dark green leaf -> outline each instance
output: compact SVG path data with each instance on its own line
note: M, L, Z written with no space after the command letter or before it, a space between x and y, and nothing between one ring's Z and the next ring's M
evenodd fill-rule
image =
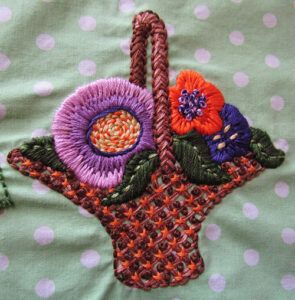
M7 188L2 171L1 167L0 169L0 209L8 208L9 207L14 206L14 204L8 192Z
M49 136L45 136L41 137L33 138L31 141L23 143L20 147L20 150L24 156L34 161L40 161L45 165L50 167L53 169L60 171L65 171L66 167L60 160L54 148L54 142L53 137Z
M134 155L129 161L126 166L126 167L122 183L117 187L114 192L102 200L102 205L108 205L121 203L126 202L140 196L143 193L150 182L152 173L155 171L159 164L159 160L157 155L153 150L148 150Z
M174 137L174 152L178 161L183 169L184 172L192 183L201 184L210 184L208 185L220 184L228 182L231 180L230 176L222 170L220 166L214 162L211 158L210 151L206 143L200 135L194 131L193 131L185 135L180 136L176 135Z
M269 136L266 132L256 128L251 128L252 136L251 142L250 143L250 147L254 154L258 162L263 166L267 168L275 168L281 165L284 160L285 156L284 152L275 148Z

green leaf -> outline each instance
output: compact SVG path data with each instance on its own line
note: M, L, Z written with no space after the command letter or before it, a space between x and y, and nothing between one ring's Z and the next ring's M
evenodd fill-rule
M23 143L20 147L21 153L28 158L34 161L39 161L55 170L61 171L65 171L66 167L60 160L55 150L54 145L54 141L52 136L45 136L41 137L33 138L31 141Z
M284 160L285 156L285 153L281 150L276 149L273 144L269 136L266 132L256 128L251 127L252 137L250 144L250 148L254 154L257 161L263 166L267 168L275 168L281 165Z
M192 183L201 184L207 184L212 185L225 183L230 181L231 177L221 169L222 168L211 159L210 151L206 143L200 135L197 132L193 131L185 135L180 136L176 135L174 137L174 153L184 172Z
M14 204L8 192L6 184L4 178L3 173L1 167L0 169L0 209L2 209L14 206Z
M115 191L102 200L102 205L108 205L121 203L126 202L142 195L146 188L150 182L152 173L156 170L159 164L159 160L157 154L152 150L147 150L140 153L134 155L129 161L126 166L124 175L122 183L117 187L116 186Z

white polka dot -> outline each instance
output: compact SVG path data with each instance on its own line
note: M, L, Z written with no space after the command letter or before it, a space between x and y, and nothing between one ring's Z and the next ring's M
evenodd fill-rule
M282 181L280 181L275 184L275 192L279 197L284 198L288 197L289 193L289 187L287 183Z
M54 294L55 290L55 285L53 281L47 278L43 278L36 284L35 289L36 294L41 298L46 299L50 297Z
M281 284L284 289L288 291L295 290L295 276L292 274L287 274L283 276L281 280Z
M96 21L94 17L90 16L81 16L79 20L79 27L84 31L94 31L96 27Z
M175 82L177 74L177 73L174 69L170 68L169 69L169 79L171 82Z
M119 3L119 7L120 11L125 13L126 12L132 12L135 8L135 4L133 0L120 0Z
M127 55L131 54L130 53L130 45L131 41L128 37L127 39L124 39L120 41L120 47L123 53Z
M51 94L53 90L53 86L51 82L47 81L39 81L41 82L37 82L34 86L33 89L36 94L40 96L47 96Z
M6 114L6 106L5 105L0 103L0 120L4 118Z
M259 252L253 249L249 249L244 252L244 260L247 265L252 266L256 266L258 263L260 259L260 257Z
M3 6L1 7L0 8L0 23L4 23L9 21L11 19L12 15L11 9L8 7Z
M197 6L196 6L194 10L194 13L196 17L200 20L206 20L210 15L210 11L207 5L202 4Z
M5 271L8 267L9 265L9 261L8 257L0 253L0 271Z
M281 150L285 152L286 153L287 153L289 149L289 145L287 140L285 139L277 139L274 143L274 145L276 148Z
M259 214L259 210L258 209L253 203L249 202L248 202L243 205L243 214L248 218L252 220L257 218Z
M249 78L247 74L243 72L236 72L233 77L233 80L235 84L239 87L244 87L248 85L249 83Z
M49 188L38 180L33 180L32 186L35 192L41 195L46 194L49 190Z
M50 133L48 130L41 128L37 128L39 129L35 129L32 133L31 136L32 138L37 137L47 136L51 134Z
M253 126L254 125L254 121L249 117L250 116L244 115L245 119L246 119L249 126Z
M226 284L226 280L225 280L224 276L223 276L219 274L212 274L209 279L208 284L211 290L215 291L216 292L222 292L225 288Z
M211 53L207 50L203 48L199 48L201 49L197 49L194 55L195 59L200 63L208 63L210 61L211 57Z
M245 38L242 32L238 31L234 31L229 34L229 39L232 44L238 46L243 44L245 40Z
M6 158L4 154L0 152L0 167L4 167L4 166L6 163Z
M241 0L231 0L232 2L236 4L239 4L243 1Z
M283 109L285 104L284 101L284 100L281 96L275 95L276 96L272 96L270 100L271 104L271 106L274 110L279 111Z
M54 39L51 35L44 33L39 35L38 35L36 39L36 44L39 49L46 51L48 51L54 48L55 44L55 40Z
M268 28L274 28L277 24L277 19L275 15L271 13L266 13L265 15L264 13L263 20L263 24Z
M93 217L93 214L89 213L87 210L80 206L78 208L79 213L84 216L84 217L89 218Z
M94 61L90 60L84 60L79 63L78 69L81 75L86 76L92 76L96 74L96 63Z
M272 54L268 54L267 56L266 54L265 60L265 64L271 68L278 68L280 65L280 60L276 56Z
M7 55L3 54L5 53L0 53L0 71L5 71L10 66L11 62Z
M284 228L282 231L281 236L285 244L294 244L295 242L295 230L292 228Z
M95 267L99 264L101 258L98 252L94 250L87 250L83 252L80 258L80 261L82 265L89 269Z
M172 298L170 299L172 300L182 300L180 298L176 297Z
M205 234L208 239L214 241L219 239L221 234L221 230L219 226L215 224L208 224L205 230Z
M54 2L54 0L42 0L42 1L47 3Z
M175 26L171 24L166 24L166 26L167 32L169 37L174 35L175 33Z
M54 239L54 231L50 228L46 226L42 226L35 230L34 235L34 239L38 244L42 246L50 244Z

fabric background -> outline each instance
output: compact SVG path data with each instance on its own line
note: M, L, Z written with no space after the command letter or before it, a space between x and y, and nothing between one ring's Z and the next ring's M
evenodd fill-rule
M288 0L281 1L227 0L189 0L185 1L151 0L99 0L34 0L0 0L0 160L11 196L16 204L15 208L0 213L0 299L109 299L147 300L238 299L295 299L295 196L294 183L295 133L294 128L295 40L295 2ZM5 158L8 152L33 136L49 134L54 113L63 99L78 87L99 78L119 76L127 79L129 70L128 42L131 35L131 23L134 13L147 9L155 10L165 21L169 31L171 79L172 84L179 69L191 68L199 71L222 90L227 102L236 105L253 126L266 130L277 146L286 152L286 160L278 170L267 170L258 178L226 197L221 204L210 213L200 233L200 249L205 260L206 270L197 280L192 280L184 286L152 290L148 292L127 288L113 276L113 257L111 240L98 220L77 207L64 197L39 183L23 176L8 166Z

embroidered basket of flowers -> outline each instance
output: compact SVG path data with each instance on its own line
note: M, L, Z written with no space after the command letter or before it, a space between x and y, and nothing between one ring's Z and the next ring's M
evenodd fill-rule
M146 11L135 16L133 22L133 35L131 45L131 69L129 82L121 78L102 79L80 88L66 99L56 113L52 127L52 137L36 138L11 151L7 161L24 175L37 179L89 211L99 219L111 238L114 250L114 275L126 285L144 289L179 285L199 276L204 271L204 265L198 246L198 232L210 209L235 188L252 179L266 168L275 168L284 161L284 153L274 147L268 135L262 130L250 128L245 118L235 106L226 103L219 89L194 70L184 70L179 73L175 86L169 87L167 34L163 21L154 12ZM146 50L148 36L152 39L152 94L145 88L147 55Z

